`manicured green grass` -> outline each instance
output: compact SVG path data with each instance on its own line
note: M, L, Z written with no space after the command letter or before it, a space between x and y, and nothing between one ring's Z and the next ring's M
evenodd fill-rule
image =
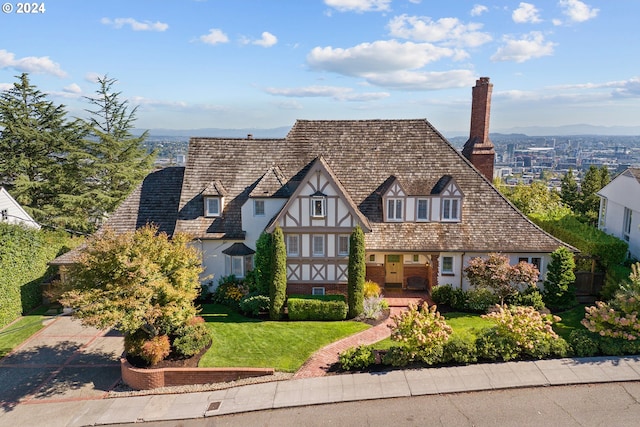
M204 318L212 336L213 344L200 361L199 367L272 367L279 371L294 372L316 351L324 346L342 338L367 329L369 326L363 323L350 321L334 322L312 322L264 321L247 318L224 306L213 304L207 304L202 307L201 316Z
M29 314L21 318L17 321L1 330L0 331L0 357L4 357L12 350L18 346L31 336L43 328L43 321L46 317L42 315L47 311L47 307L40 307Z
M561 318L561 321L553 325L554 331L560 336L566 340L573 330L585 328L580 323L585 315L585 305L580 305L568 311L557 313L556 315Z

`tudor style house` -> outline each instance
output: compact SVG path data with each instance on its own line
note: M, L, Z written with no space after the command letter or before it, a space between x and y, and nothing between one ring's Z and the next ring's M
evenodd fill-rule
M0 187L0 222L4 222L14 224L18 224L33 228L40 229L41 227L7 191L4 187Z
M550 252L565 244L541 230L518 211L491 184L495 151L488 136L491 86L488 78L480 78L473 90L471 134L461 154L425 119L393 120L298 120L284 139L253 139L191 138L185 167L168 168L151 173L109 219L107 226L119 231L130 231L151 221L166 233L188 232L201 250L205 276L213 275L212 287L216 287L218 278L232 274L241 278L252 268L257 239L263 231L271 232L279 225L286 237L288 293L325 293L346 292L349 236L357 224L365 233L367 277L384 287L430 289L439 284L467 287L462 270L470 258L493 252L508 254L513 264L523 260L536 264L544 275ZM56 263L66 263L65 256Z
M626 241L629 245L629 254L632 258L640 259L640 168L628 168L597 193L600 197L599 227L602 231Z

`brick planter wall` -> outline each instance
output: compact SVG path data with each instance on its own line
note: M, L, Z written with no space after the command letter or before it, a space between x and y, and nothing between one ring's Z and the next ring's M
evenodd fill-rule
M274 368L170 368L148 369L137 368L131 365L125 358L121 358L121 373L123 381L130 387L137 390L146 390L163 387L226 382L247 378L274 374Z

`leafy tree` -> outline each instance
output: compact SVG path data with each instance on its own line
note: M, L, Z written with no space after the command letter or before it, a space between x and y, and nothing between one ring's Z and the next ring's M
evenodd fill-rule
M497 253L489 253L487 259L479 257L471 259L464 271L471 285L478 288L488 288L501 298L501 305L504 305L505 298L518 292L519 288L523 286L535 286L539 276L539 270L533 265L526 262L521 262L514 266L510 265L508 257Z
M281 228L278 225L273 232L272 241L272 279L270 285L270 308L269 306L270 318L273 320L280 320L286 297L287 274L286 273L286 248L284 240L284 236Z
M114 92L113 87L117 80L104 76L98 78L98 88L94 97L84 97L95 108L86 110L90 113L89 123L92 138L87 141L90 156L91 182L90 194L94 201L90 215L99 224L108 213L113 211L150 171L155 157L155 153L148 154L142 143L147 138L147 131L140 136L132 136L136 115L137 107L130 109L126 100L121 100L121 92Z
M348 267L348 304L349 306L348 315L351 319L363 313L364 309L364 286L366 273L364 233L358 224L350 236L349 258Z
M19 203L27 209L38 221L83 229L87 228L84 213L79 210L76 201L76 195L84 193L85 177L81 172L84 144L83 140L88 130L81 120L68 120L64 105L55 105L31 83L27 73L23 73L13 87L0 93L0 184L8 188Z
M190 243L191 239L188 235L177 233L170 240L166 233L157 234L157 227L148 225L133 232L118 235L108 230L88 242L86 248L69 271L69 280L63 283L61 302L75 309L73 315L81 320L83 324L100 328L116 328L124 334L129 349L137 349L140 353L145 345L153 347L153 339L160 336L179 338L192 329L197 311L194 302L200 288L199 276L202 271L199 253Z
M560 197L557 192L549 190L546 185L540 182L534 182L529 185L519 184L513 188L502 187L501 190L506 197L525 215L538 214L543 214L548 212L561 210L562 208Z
M591 165L583 177L581 185L580 197L581 201L578 205L578 211L588 223L595 226L597 222L599 210L600 198L596 193L609 183L610 179L608 169L605 165L600 168Z
M576 211L580 198L578 186L574 176L573 170L570 168L566 174L562 177L561 184L560 197L564 205L570 208L574 211Z
M548 270L544 284L543 299L547 307L556 310L562 310L571 308L577 304L575 284L575 263L573 254L565 247L561 247L551 253L551 261L548 266Z
M257 293L261 295L269 295L270 284L272 280L272 254L273 250L272 243L273 243L271 234L263 232L256 241L256 252L254 258L253 281L254 281L253 286L250 286L249 291L252 293Z

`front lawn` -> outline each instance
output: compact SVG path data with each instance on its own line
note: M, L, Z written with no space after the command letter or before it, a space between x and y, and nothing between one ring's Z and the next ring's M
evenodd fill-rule
M572 331L578 329L585 329L580 322L585 316L585 305L578 305L572 309L555 314L562 319L553 325L554 330L558 335L567 340Z
M47 311L47 307L40 307L29 314L21 318L14 323L0 330L0 358L5 356L31 336L43 328L44 313Z
M245 317L224 306L216 304L204 304L200 315L204 318L212 336L213 344L200 361L199 367L272 367L279 371L296 372L314 352L327 345L342 338L367 329L370 326L363 323L351 321L321 322L263 321Z

